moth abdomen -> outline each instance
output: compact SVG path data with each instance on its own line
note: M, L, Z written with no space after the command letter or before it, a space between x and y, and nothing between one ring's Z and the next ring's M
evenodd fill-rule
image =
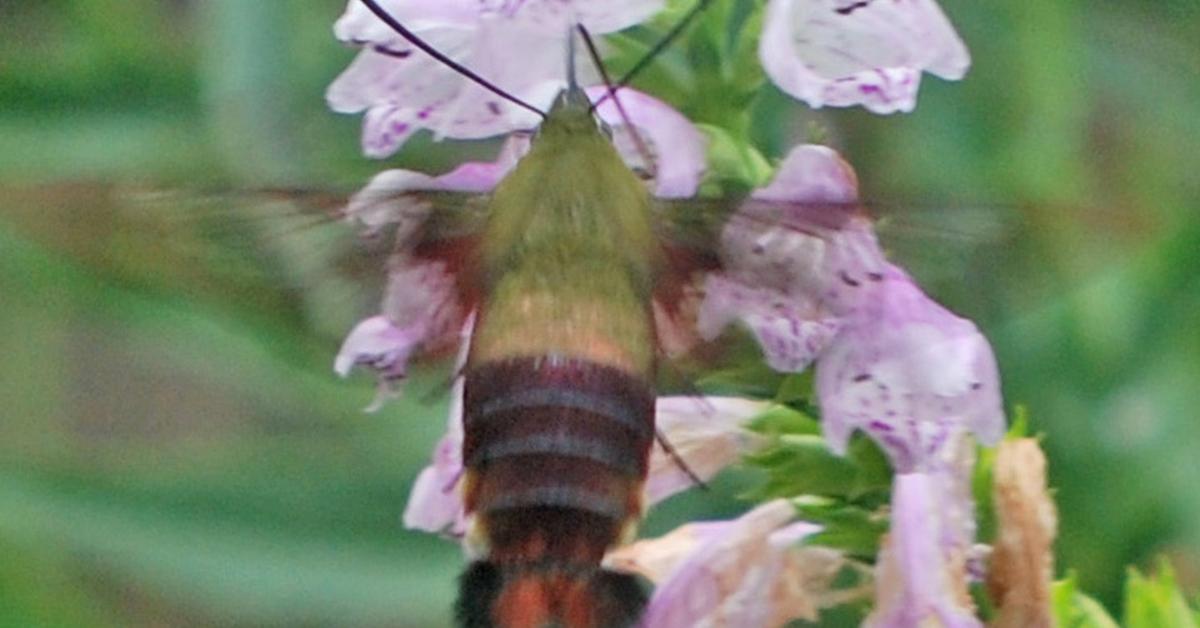
M484 541L486 560L471 567L464 577L459 617L490 617L496 626L540 625L551 621L573 627L622 625L622 617L636 618L643 597L632 576L603 571L599 566L606 551L616 544L641 514L642 487L654 434L654 394L650 385L622 370L581 359L524 357L496 361L471 368L465 375L463 456L467 475L465 502L467 512L474 516L472 535ZM485 589L483 602L470 589Z

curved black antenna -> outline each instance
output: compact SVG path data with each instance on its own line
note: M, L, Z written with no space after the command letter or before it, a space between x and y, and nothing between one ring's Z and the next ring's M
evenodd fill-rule
M621 102L620 98L617 94L589 31L581 24L577 24L576 27L588 51L590 58L598 70L606 87L605 98L610 94L620 116L628 128L636 150L644 161L649 175L654 179L657 175L657 167L646 144L629 117ZM589 112L594 112L603 99L603 97L589 107ZM572 82L574 79L573 63L572 66Z
M711 2L711 0L699 0L695 6L627 72L601 97L593 104L593 108L601 103L620 89L625 86L651 63L655 57L674 41Z
M544 119L547 114L536 107L507 92L434 48L413 33L383 9L373 0L359 0L375 15L394 31L414 46L421 50L440 62L493 93L517 105L538 115Z

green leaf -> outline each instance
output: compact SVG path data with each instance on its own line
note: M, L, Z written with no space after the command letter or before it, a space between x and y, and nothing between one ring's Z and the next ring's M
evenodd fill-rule
M746 426L750 429L765 435L774 436L789 435L820 435L820 423L807 414L790 407L776 406L756 418Z
M1193 610L1189 608L1176 580L1174 572L1167 559L1160 559L1157 576L1147 577L1134 568L1129 569L1125 590L1125 608L1124 625L1130 628L1195 628L1198 624Z
M886 459L874 443L861 435L854 438L845 456L840 456L831 451L819 431L819 424L806 414L785 406L780 406L759 417L750 428L773 437L771 444L746 458L746 462L767 472L767 481L747 495L751 499L762 500L810 495L833 497L856 501L872 495L886 495L891 479L891 471Z
M1117 624L1108 614L1099 602L1078 590L1076 574L1072 572L1063 580L1055 582L1052 589L1052 608L1056 625L1062 628L1117 628Z
M730 186L750 189L764 185L773 176L773 169L767 159L746 140L736 137L726 129L709 124L696 124L708 139L709 178L705 183L713 183L721 187Z
M875 510L847 504L835 499L808 496L793 500L802 519L824 526L822 531L805 539L806 544L842 549L850 556L864 560L873 560L878 552L881 538L887 529L887 523Z

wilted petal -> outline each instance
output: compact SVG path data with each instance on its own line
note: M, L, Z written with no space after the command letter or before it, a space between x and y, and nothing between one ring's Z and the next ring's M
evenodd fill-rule
M876 114L910 110L914 108L921 72L927 71L945 79L956 80L964 75L970 62L967 50L934 0L827 0L819 2L804 0L769 0L759 51L763 66L771 80L784 91L814 107L862 105Z
M665 103L631 88L622 88L615 96L607 98L597 108L597 114L614 129L614 142L621 155L632 168L655 172L655 195L661 198L686 198L695 194L706 166L706 139L688 119ZM616 99L639 135L653 162L653 167L644 163L645 156L641 154L618 108ZM589 88L586 93L594 101L606 94L607 88L602 85Z
M1053 626L1051 607L1051 588L1053 573L1053 544L1057 527L1057 513L1046 487L1046 460L1035 439L1025 438L1002 443L997 450L993 475L994 480L993 495L998 531L988 576L988 588L991 599L998 609L994 625L1003 628L1029 627L1038 628Z
M843 452L854 429L863 429L887 451L895 468L903 472L925 469L947 441L960 432L969 431L985 443L995 443L1003 434L1004 422L997 369L990 346L974 324L946 310L923 294L904 272L891 265L880 280L872 299L844 321L845 326L818 362L817 387L825 435L832 450Z
M686 524L662 538L638 542L610 553L605 563L613 568L638 572L658 584L643 617L643 625L659 628L689 628L693 626L776 626L794 618L814 619L824 597L829 593L834 577L844 562L838 553L822 548L797 546L797 542L821 529L807 522L794 522L795 508L784 499L762 505L733 521Z
M974 615L966 580L966 553L963 548L943 543L944 527L955 523L947 520L945 507L947 499L942 480L937 474L912 473L896 475L893 483L891 528L876 565L876 592L875 609L863 624L870 627L907 628L918 626L942 626L948 628L970 628L983 626Z
M756 449L763 441L762 437L743 428L744 424L768 408L769 403L729 397L679 397L658 397L656 404L656 427L677 454L679 461L658 446L652 450L646 484L647 505L652 505L677 493L695 486L695 480L679 466L680 460L701 481L709 480L727 466L736 462L744 455Z

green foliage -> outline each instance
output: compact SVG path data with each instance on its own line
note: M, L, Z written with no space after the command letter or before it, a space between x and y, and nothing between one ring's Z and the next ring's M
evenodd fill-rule
M1169 562L1163 559L1159 561L1158 575L1147 577L1135 568L1128 569L1124 589L1124 615L1121 625L1127 628L1194 628L1200 624L1200 610L1189 606ZM1117 624L1098 602L1079 590L1076 575L1073 571L1065 579L1054 583L1053 600L1053 610L1057 625L1066 628L1115 628Z
M746 458L746 463L764 473L765 480L744 495L748 500L761 501L777 498L792 498L803 519L824 525L824 530L807 542L843 549L855 557L873 560L881 534L887 530L886 517L881 508L886 505L891 481L891 471L884 454L873 442L861 435L853 439L846 456L839 456L830 451L820 433L820 424L803 412L787 406L776 406L756 419L749 428L768 437L770 444Z
M1180 588L1170 563L1163 559L1159 563L1157 576L1146 577L1134 568L1129 568L1125 588L1124 625L1130 628L1194 628L1200 624L1200 617L1197 610L1189 607Z
M1053 583L1052 600L1052 609L1056 625L1062 628L1116 628L1117 624L1097 601L1078 590L1077 577L1072 573L1065 579Z

